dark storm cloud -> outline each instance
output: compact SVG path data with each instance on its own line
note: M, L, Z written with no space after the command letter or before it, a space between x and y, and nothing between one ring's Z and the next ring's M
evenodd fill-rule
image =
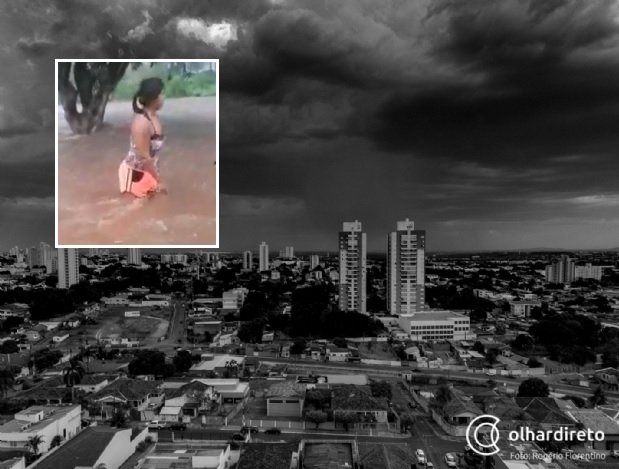
M461 83L449 85L427 83L412 91L401 89L385 96L381 104L366 111L368 117L359 131L370 135L381 147L395 151L412 150L421 156L453 155L454 159L489 161L507 157L501 164L509 165L514 158L537 159L575 151L605 153L619 144L619 137L614 124L619 117L619 61L616 56L619 26L616 22L616 3L605 1L592 4L580 2L555 2L540 8L539 2L497 2L489 6L488 2L444 2L426 21L446 21L446 34L436 37L430 53L440 61L451 63L462 73Z

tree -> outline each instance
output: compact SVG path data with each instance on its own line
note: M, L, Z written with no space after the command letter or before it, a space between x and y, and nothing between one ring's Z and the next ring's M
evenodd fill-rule
M334 413L334 421L341 423L344 427L346 431L349 431L350 425L353 425L359 422L359 419L357 413L350 411L339 411Z
M74 386L80 383L83 377L84 373L84 365L81 361L75 360L71 360L68 365L64 368L63 373L63 381L67 387L71 388L71 396L73 402L74 396Z
M294 355L298 355L303 354L307 346L307 344L305 340L301 338L298 338L294 340L293 344L290 349L290 353Z
M409 428L410 427L414 424L416 420L415 419L409 412L402 414L400 417L400 423L404 432L407 432Z
M0 369L0 396L5 397L9 391L13 390L14 380L15 382L15 376L12 370L8 367L3 367L5 368Z
M544 381L539 378L529 378L521 383L518 389L518 397L548 397L550 393L549 387Z
M530 368L543 368L544 366L544 364L539 361L536 357L531 357L527 362L527 366Z
M315 430L318 430L319 425L322 423L327 421L327 415L325 412L318 410L315 410L307 412L305 417L307 421L314 423L316 426Z
M173 360L174 366L176 371L181 372L188 372L192 365L193 365L191 352L185 350L181 350L174 356Z
M499 323L498 325L497 323L495 330L495 334L500 335L505 335L506 333L506 328L505 324Z
M0 353L5 354L10 354L17 353L19 352L19 348L16 341L12 340L7 340L1 344L0 345Z
M110 422L111 426L118 428L127 428L128 425L126 413L121 409L115 409L113 413L112 412L111 420Z
M50 443L50 449L61 445L64 439L64 437L63 436L58 434L53 437Z
M484 354L485 352L485 348L481 342L480 341L476 341L473 346L472 349L472 350L477 352L481 354Z
M522 351L530 351L533 347L533 341L532 337L526 334L519 334L514 341L512 345L516 349Z
M173 375L175 371L175 368L173 364L166 363L166 357L164 353L158 350L146 349L139 351L135 358L129 363L128 368L130 374L134 376L141 375L153 374L156 376L162 376L165 378Z
M537 306L536 306L531 309L530 316L532 319L539 320L543 319L543 311L541 307Z
M225 370L226 378L238 377L239 366L238 362L235 360L231 360L225 363Z
M40 435L36 435L29 437L27 442L25 446L31 449L34 454L35 456L36 454L37 456L40 445L44 442L44 437Z
M601 387L598 387L594 392L594 393L589 399L590 402L592 407L595 407L601 405L605 405L607 401L605 394Z
M392 399L392 391L391 384L387 381L371 381L370 386L371 392L373 397L383 397L388 399Z
M307 404L312 406L316 409L322 409L325 404L327 400L325 394L321 390L317 389L311 389L307 391L305 400Z
M333 344L338 347L341 348L346 348L348 347L348 343L345 339L338 337L334 339L333 340Z

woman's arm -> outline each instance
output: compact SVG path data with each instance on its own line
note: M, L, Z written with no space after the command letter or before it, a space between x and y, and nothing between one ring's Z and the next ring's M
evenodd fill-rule
M160 177L153 158L150 153L150 126L142 119L135 118L133 123L131 131L136 153L138 157L142 159L145 163L145 171L152 175L155 180L159 183L161 183Z

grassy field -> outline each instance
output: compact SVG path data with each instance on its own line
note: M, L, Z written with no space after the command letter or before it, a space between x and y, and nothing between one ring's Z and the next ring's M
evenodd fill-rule
M149 308L113 307L108 307L99 314L98 325L88 326L89 337L102 338L129 337L148 337L157 338L163 336L167 331L170 313L169 308L165 308L160 310ZM140 311L140 317L133 317L125 318L124 313L128 310Z
M216 96L216 76L214 72L203 72L184 77L179 75L173 75L170 79L167 69L161 65L157 65L153 67L143 66L135 70L128 70L126 74L118 85L114 93L114 100L119 101L128 101L132 99L142 79L152 77L157 77L162 79L165 83L164 94L165 98L197 97Z

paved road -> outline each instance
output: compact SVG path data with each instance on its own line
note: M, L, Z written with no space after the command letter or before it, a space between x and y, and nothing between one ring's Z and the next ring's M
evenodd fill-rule
M388 377L399 377L403 371L411 370L409 368L399 367L388 368L362 364L313 362L309 360L300 361L302 360L280 358L274 359L269 358L261 361L265 363L282 364L288 364L293 368L304 369L334 373L363 373L367 374L371 377L383 378ZM496 376L488 376L483 374L464 372L456 372L448 370L423 370L418 375L442 376L448 378L461 378L485 383L491 379L502 385L515 390L521 382L529 377L515 378L507 378ZM569 394L583 397L587 397L593 394L594 389L555 383L551 383L550 387L553 392ZM607 399L611 401L619 401L619 392L604 391Z

